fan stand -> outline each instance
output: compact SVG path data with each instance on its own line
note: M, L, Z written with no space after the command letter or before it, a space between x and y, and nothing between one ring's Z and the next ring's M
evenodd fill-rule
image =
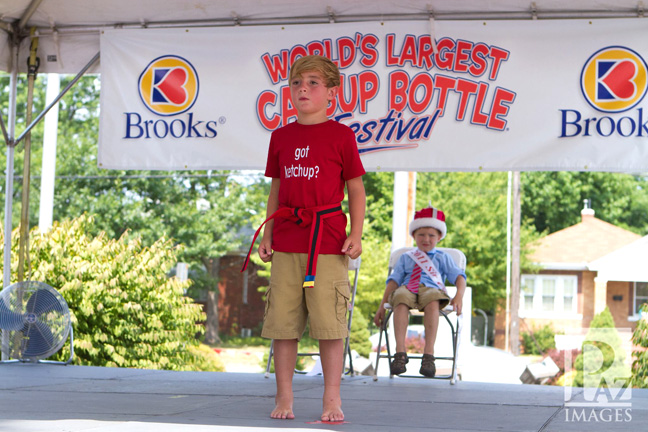
M65 361L57 361L41 359L36 360L26 359L14 359L4 360L0 361L0 364L13 363L34 363L53 364L66 365L70 364L73 360L74 356L73 335L73 327L71 322L69 325L69 333L68 337L70 344L70 357Z
M68 361L59 361L47 360L43 359L41 360L37 360L37 363L55 364L66 365L70 364L73 360L74 356L73 337L73 330L72 323L70 323L69 328L69 333L68 338L70 342L70 357L66 360Z

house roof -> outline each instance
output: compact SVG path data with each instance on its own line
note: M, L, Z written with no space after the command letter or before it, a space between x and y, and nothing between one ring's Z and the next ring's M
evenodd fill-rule
M648 256L648 235L594 261L590 265L590 269L598 272L597 276L605 280L623 281L648 282L648 269L645 265L645 257Z
M540 239L532 245L533 251L530 255L530 259L548 269L574 269L583 270L588 269L590 263L640 239L639 235L594 217L594 211L590 209L585 209L581 212L582 218L580 223L548 235Z

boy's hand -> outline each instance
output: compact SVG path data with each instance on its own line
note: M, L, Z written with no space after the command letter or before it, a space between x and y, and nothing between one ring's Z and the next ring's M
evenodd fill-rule
M385 313L386 311L383 305L381 303L378 310L375 315L374 319L374 323L377 327L381 328L382 327L382 323L385 317Z
M356 259L361 255L362 251L361 241L359 238L355 239L349 235L345 241L342 248L341 252L348 256L352 259Z
M258 249L258 253L260 258L263 262L268 262L272 260L272 254L273 254L271 245L271 241L266 240L262 238L260 245Z
M452 306L457 315L461 315L462 311L462 297L461 297L457 295L451 300L449 304Z

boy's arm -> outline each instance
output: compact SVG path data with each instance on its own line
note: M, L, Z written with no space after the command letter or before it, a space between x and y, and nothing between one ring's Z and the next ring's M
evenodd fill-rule
M387 282L383 297L374 318L374 322L376 326L381 327L383 321L385 316L386 311L384 306L387 302L392 292L396 290L398 286L397 282L391 279Z
M364 186L361 176L346 181L348 198L350 219L350 232L342 247L342 252L347 255L352 259L359 257L362 251L362 246L361 242L363 226L365 214L366 198Z
M269 262L272 258L272 237L274 220L270 220L265 224L262 238L258 250L258 254L263 262ZM270 192L268 197L266 214L266 218L273 214L278 208L279 199L278 198L280 182L280 178L273 178L272 180Z
M462 276L458 276L455 282L455 285L457 289L457 292L454 298L449 303L453 308L457 315L461 315L462 311L463 297L466 287L466 279Z

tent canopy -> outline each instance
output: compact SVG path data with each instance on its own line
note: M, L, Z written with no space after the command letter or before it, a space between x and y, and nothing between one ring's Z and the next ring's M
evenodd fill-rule
M507 170L574 169L637 172L645 170L646 148L642 141L648 130L641 103L646 93L648 68L642 48L647 22L643 17L643 2L634 0L537 0L414 0L397 2L385 0L303 0L201 0L84 0L0 0L0 70L25 73L32 31L38 36L39 73L99 73L101 51L102 131L120 131L121 136L100 137L99 163L108 168L129 169L260 169L264 164L263 152L244 143L267 143L267 132L294 118L284 96L287 51L298 56L303 45L317 50L316 43L334 45L346 83L336 112L356 133L365 164L370 170ZM202 80L171 120L174 130L161 118L170 115L142 107L142 95L131 90L151 60L168 54L171 46L175 57L190 58L195 76L218 76L219 80ZM603 55L606 66L623 60L604 81L597 55L611 45L623 48ZM205 144L234 150L235 154L224 157ZM638 72L629 84L622 67L634 67ZM166 150L188 133L178 154ZM433 62L426 43L435 49L437 39L442 46ZM529 133L529 125L542 125L544 134ZM607 140L621 138L625 146L610 146ZM259 102L236 110L240 100ZM445 143L468 145L460 151ZM350 52L353 58L345 64L340 60ZM416 158L402 150L417 149ZM155 128L145 132L141 123ZM606 92L599 102L599 87ZM588 71L580 84L579 73ZM463 155L478 155L468 161ZM242 93L239 82L247 83Z
M29 44L29 29L35 27L40 37L39 50L42 56L49 56L49 61L42 61L40 72L77 73L99 50L99 33L100 29L115 28L257 25L268 24L297 24L393 20L428 20L431 14L438 20L504 19L511 20L577 18L634 17L643 15L643 2L634 0L538 0L534 1L514 0L412 0L406 1L378 0L328 0L324 2L316 0L229 0L207 1L167 0L83 0L0 0L0 69L7 71L11 69L12 62L11 45L20 42L19 69L24 73L26 55Z

